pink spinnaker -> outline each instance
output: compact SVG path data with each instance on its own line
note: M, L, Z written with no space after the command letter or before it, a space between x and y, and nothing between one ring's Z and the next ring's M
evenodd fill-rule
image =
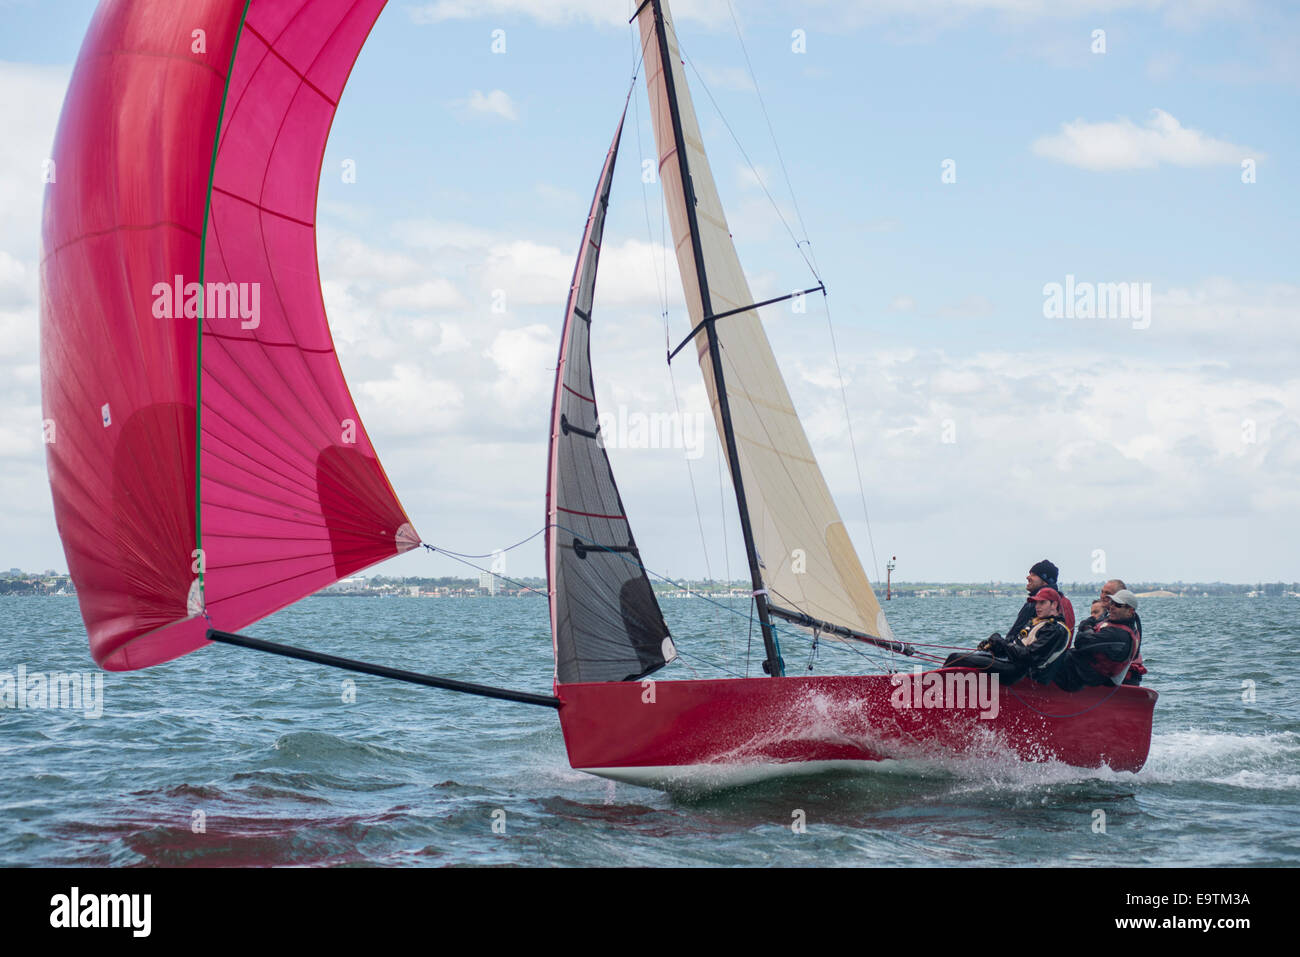
M42 392L55 515L96 662L108 670L138 669L169 660L205 644L208 627L234 631L341 578L417 545L419 541L376 456L340 370L325 314L316 259L316 198L323 151L341 92L383 2L371 0L104 0L96 12L76 64L57 132L43 221L41 336ZM202 302L202 319L186 287L193 282Z

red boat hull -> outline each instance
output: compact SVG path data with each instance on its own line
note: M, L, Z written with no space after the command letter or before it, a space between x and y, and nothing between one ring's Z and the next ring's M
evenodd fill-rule
M883 760L936 760L990 756L1128 771L1139 771L1148 756L1156 692L1142 687L1090 688L1071 693L1025 680L1010 687L989 687L981 700L970 686L974 673L961 669L944 669L924 674L588 683L559 685L560 718L571 767L619 780L667 789L703 781L724 784ZM921 691L938 683L948 691L942 701Z

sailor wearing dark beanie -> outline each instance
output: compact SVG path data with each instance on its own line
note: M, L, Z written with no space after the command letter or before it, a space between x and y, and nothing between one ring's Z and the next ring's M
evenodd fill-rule
M1058 590L1059 569L1052 561L1044 559L1032 565L1026 578L1029 597L1020 610L1014 623L1005 634L1009 636L1017 635L1034 618L1036 606L1032 596L1042 588L1050 588ZM1075 614L1070 600L1061 594L1059 606L1061 614L1071 635L1075 627Z
M1050 587L1056 590L1060 571L1050 560L1044 559L1031 566L1030 573L1038 577L1043 584L1035 587L1030 583L1029 590L1031 594L1039 587Z

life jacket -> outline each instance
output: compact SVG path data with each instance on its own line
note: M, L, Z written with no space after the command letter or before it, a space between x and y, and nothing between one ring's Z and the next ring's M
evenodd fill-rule
M1128 659L1122 662L1115 661L1099 651L1094 653L1090 666L1100 674L1106 677L1115 685L1121 685L1127 676L1131 665L1140 674L1145 674L1146 670L1141 663L1140 653L1141 635L1132 626L1114 621L1106 620L1105 627L1120 629L1128 633L1132 640L1132 653Z
M1131 663L1130 668L1125 680L1134 675L1140 676L1146 674L1147 670L1144 666L1142 656L1140 650L1141 636L1142 638L1140 624L1137 629L1137 639L1138 649Z
M1067 641L1040 664L1037 670L1042 670L1057 660L1072 645L1072 636L1061 617L1050 617L1041 619L1037 618L1032 620L1030 627L1023 629L1018 637L1022 646L1028 648L1036 642L1039 636L1039 631L1050 622L1058 620L1067 631Z

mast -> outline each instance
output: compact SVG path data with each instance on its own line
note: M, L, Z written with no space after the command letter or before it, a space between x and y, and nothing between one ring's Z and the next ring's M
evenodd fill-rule
M721 353L708 288L703 251L700 240L685 140L682 127L660 0L650 0L652 8L680 173L705 327L729 464L739 511L740 523L750 570L754 599L760 623L766 655L763 667L770 676L779 677L785 673L772 625L764 583L743 484L739 454L732 421L721 358Z

